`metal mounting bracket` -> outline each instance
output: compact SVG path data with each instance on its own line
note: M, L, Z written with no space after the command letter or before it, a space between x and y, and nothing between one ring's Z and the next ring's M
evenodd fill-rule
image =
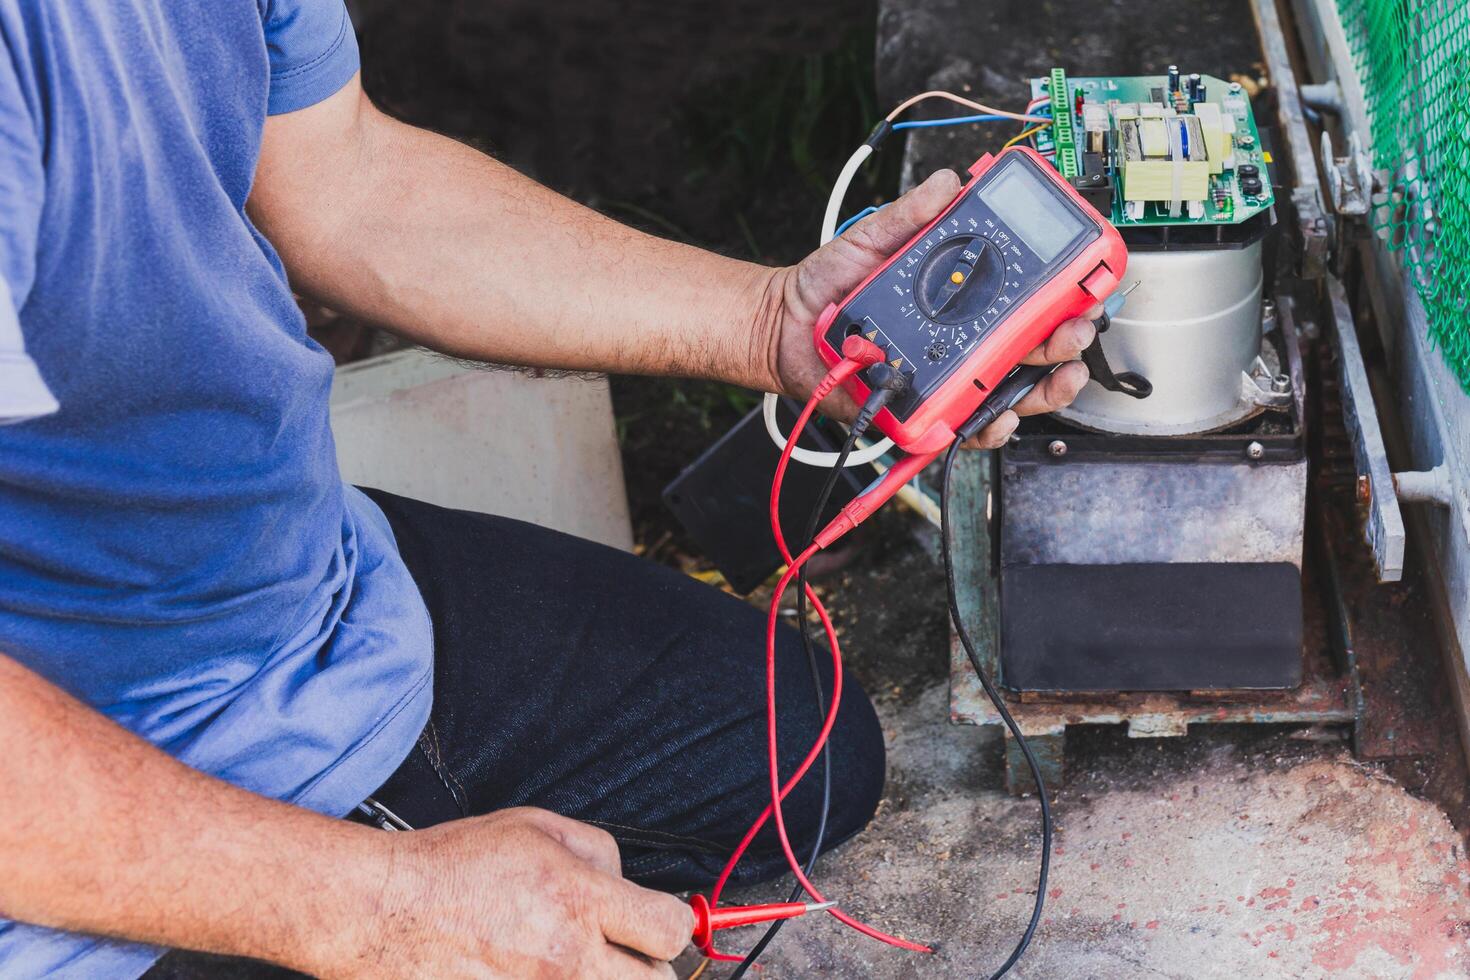
M1328 304L1335 327L1345 423L1353 442L1355 466L1358 476L1361 501L1370 509L1364 531L1373 551L1379 582L1396 582L1402 579L1405 547L1405 529L1393 476L1388 466L1386 450L1350 305L1341 281L1329 274L1327 278Z
M1361 217L1369 213L1375 188L1375 178L1369 154L1362 147L1359 135L1355 132L1350 135L1347 157L1335 157L1330 134L1324 130L1321 135L1321 157L1323 161L1333 210L1339 216Z

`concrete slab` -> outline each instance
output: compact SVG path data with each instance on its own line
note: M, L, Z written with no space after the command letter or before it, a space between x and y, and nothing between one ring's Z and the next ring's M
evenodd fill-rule
M1470 869L1463 843L1443 812L1370 767L1355 763L1334 736L1227 728L1145 744L1102 729L1089 733L1070 762L1075 778L1056 798L1057 831L1047 911L1033 947L1011 976L1114 978L1357 977L1426 980L1470 976ZM944 685L934 683L915 699L890 697L879 705L890 739L889 793L870 830L821 863L816 880L848 910L880 927L940 945L932 959L883 947L826 918L793 923L767 952L759 976L771 978L823 976L884 978L986 976L1007 956L1030 912L1040 843L1036 800L1011 798L1000 790L1000 743L994 735L946 723ZM735 895L735 900L765 900L790 886L786 883ZM753 940L734 932L727 945L737 949ZM680 976L687 976L698 959L684 959Z
M601 376L545 374L470 365L412 347L338 368L331 397L331 422L343 479L449 507L491 513L536 523L626 550L632 547L631 527L607 380Z

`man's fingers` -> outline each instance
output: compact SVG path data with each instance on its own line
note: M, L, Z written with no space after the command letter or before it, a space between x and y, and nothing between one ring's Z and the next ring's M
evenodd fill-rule
M1076 361L1061 365L1028 392L1013 408L1018 416L1044 414L1056 411L1069 405L1089 380L1089 372L1085 365Z
M841 237L871 253L875 259L885 258L900 248L934 218L954 199L961 186L960 178L952 170L940 170L931 175L928 179L881 210L858 222Z
M663 961L655 961L617 945L609 944L596 976L614 980L674 980L676 975L671 964Z
M1096 334L1096 330L1089 318L1077 318L1063 322L1047 340L1024 358L1023 363L1037 365L1063 362L1077 359L1092 342Z
M1061 365L1028 392L1014 408L1003 413L992 423L965 444L966 449L996 449L1001 447L1018 426L1020 416L1042 414L1056 411L1069 405L1089 380L1087 367L1078 361Z
M622 878L620 855L617 843L609 833L591 825L544 810L527 810L526 812L541 830L549 835L574 855L600 871L617 878Z
M964 444L964 448L990 450L997 449L1004 445L1019 423L1019 418L1013 410L1007 410L997 417L995 421L983 429L973 438Z
M601 906L601 925L604 936L608 941L659 961L671 961L689 944L694 926L694 915L689 906L672 896L641 887L622 879L611 882Z

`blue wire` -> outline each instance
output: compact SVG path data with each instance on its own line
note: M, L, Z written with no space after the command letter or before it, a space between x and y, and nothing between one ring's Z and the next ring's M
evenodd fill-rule
M923 128L962 124L1005 120L1010 117L985 114L927 120L917 120L894 123L891 129L895 131L914 128Z
M891 130L896 131L909 129L937 127L962 124L1008 120L1011 117L992 114L973 115L926 120L916 120L894 123ZM879 207L867 207L840 224L834 233L834 237L839 236L861 219L877 211Z
M849 228L863 218L880 210L880 209L887 204L875 207L868 207L855 214L839 225L834 234L834 238L840 236Z

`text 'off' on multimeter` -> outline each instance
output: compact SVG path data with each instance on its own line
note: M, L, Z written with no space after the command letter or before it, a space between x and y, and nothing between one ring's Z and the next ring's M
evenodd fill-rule
M1013 368L1064 321L1087 312L1117 289L1126 268L1127 250L1117 231L1076 193L1044 159L1028 147L1017 147L980 158L970 169L971 179L945 211L864 281L842 303L829 305L816 324L817 351L830 366L840 362L843 339L857 333L878 344L909 384L875 419L873 424L909 453L935 452L949 444L957 430ZM870 393L861 373L845 383L859 404Z

